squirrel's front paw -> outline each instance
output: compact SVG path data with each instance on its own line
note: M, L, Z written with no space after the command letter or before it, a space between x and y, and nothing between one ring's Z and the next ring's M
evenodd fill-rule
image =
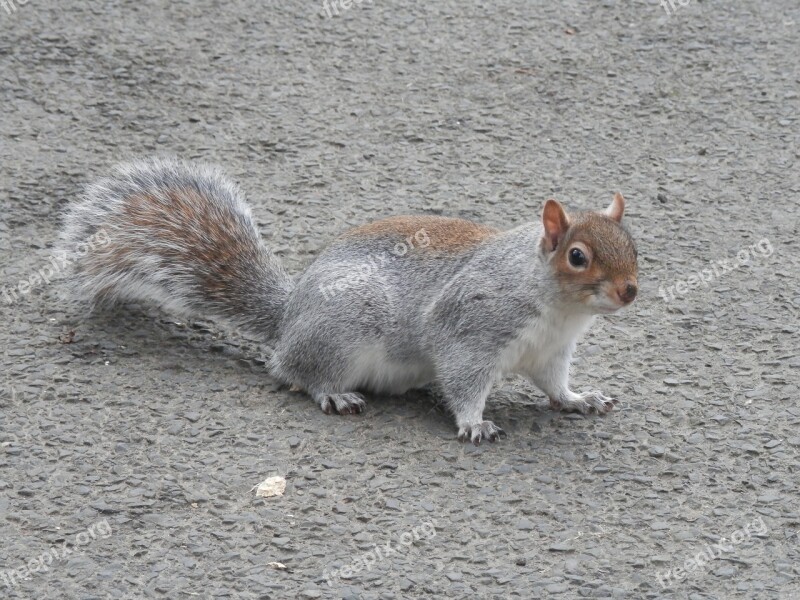
M482 440L488 439L491 442L495 442L502 436L506 435L505 431L498 427L492 421L483 421L469 425L463 425L459 428L458 439L463 442L470 441L476 446L480 444Z
M618 402L597 391L584 392L586 393L577 394L570 392L568 394L557 399L550 398L550 409L566 412L579 412L585 414L596 412L600 414L605 414L612 410Z
M341 415L348 414L357 414L363 412L367 406L363 394L355 393L323 394L318 395L316 398L319 403L322 410L327 414L331 414L335 412Z

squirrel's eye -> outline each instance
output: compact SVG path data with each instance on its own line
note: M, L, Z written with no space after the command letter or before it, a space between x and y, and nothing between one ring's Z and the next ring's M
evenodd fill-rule
M569 252L569 260L570 264L574 267L582 267L586 266L587 262L586 256L583 251L578 248L572 248Z

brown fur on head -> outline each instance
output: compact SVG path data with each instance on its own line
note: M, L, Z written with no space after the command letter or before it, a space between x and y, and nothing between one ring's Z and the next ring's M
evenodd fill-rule
M611 313L631 303L635 297L638 290L637 252L631 236L621 224L624 208L624 198L618 192L605 212L584 212L568 215L557 201L551 199L546 202L542 217L544 232L541 244L542 251L552 266L566 303L583 306L593 313Z

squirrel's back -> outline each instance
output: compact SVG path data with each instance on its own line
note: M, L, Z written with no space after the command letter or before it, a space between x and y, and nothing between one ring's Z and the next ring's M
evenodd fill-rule
M112 175L89 186L81 200L69 207L65 220L60 246L75 269L70 282L76 295L94 304L108 304L125 300L144 300L185 315L221 318L269 338L274 337L292 282L274 255L263 245L249 209L236 186L215 169L170 159L151 159L119 165ZM102 239L105 243L85 244L88 239Z

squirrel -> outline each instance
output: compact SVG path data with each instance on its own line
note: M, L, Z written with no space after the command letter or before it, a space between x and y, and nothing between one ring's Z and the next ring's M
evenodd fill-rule
M617 402L598 391L575 393L568 386L569 366L577 341L598 314L610 314L630 304L637 295L637 251L631 235L621 223L626 202L619 192L603 212L568 212L553 198L544 203L541 219L506 231L462 219L433 216L395 216L350 229L331 242L304 271L292 277L263 241L240 189L215 168L171 159L144 159L118 166L112 175L89 186L81 199L68 206L59 245L71 258L73 293L93 307L128 300L150 302L180 316L219 319L255 334L273 349L268 371L280 382L307 392L325 413L352 414L365 410L364 392L398 394L433 383L440 385L446 405L454 415L460 440L479 444L483 440L495 441L506 432L482 416L492 384L503 375L517 374L529 379L548 396L552 410L607 414ZM110 243L87 248L82 242L103 230Z

